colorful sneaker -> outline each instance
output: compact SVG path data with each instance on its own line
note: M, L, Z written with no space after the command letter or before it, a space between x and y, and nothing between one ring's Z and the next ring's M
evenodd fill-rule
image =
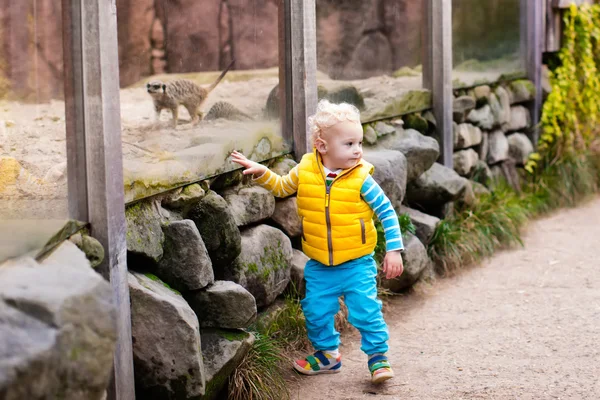
M394 377L394 374L386 355L377 354L369 358L368 362L368 366L371 373L371 382L374 384L379 384L385 381Z
M307 356L305 359L294 361L294 369L298 372L305 375L330 374L341 372L341 355L339 355L335 358L325 352L319 350L312 355Z

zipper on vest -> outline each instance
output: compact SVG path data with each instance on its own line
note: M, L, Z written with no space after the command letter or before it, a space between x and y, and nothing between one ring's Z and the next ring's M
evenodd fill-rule
M327 237L328 249L329 261L329 265L333 267L333 258L332 235L331 231L330 208L330 191L333 184L343 176L347 175L351 171L360 166L358 164L344 172L340 173L331 183L328 187L326 181L325 174L320 161L317 153L317 163L323 177L324 182L326 187L325 208L326 219Z
M326 215L327 237L328 246L329 262L329 266L333 265L333 259L332 236L331 232L330 209L330 189L333 184L333 181L326 189L326 200L325 209Z

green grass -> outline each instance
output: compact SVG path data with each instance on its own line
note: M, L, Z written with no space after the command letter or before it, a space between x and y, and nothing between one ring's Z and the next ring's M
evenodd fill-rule
M476 206L456 209L454 213L439 223L428 249L429 254L442 275L451 271L478 261L493 254L496 250L522 243L521 238L521 229L529 219L539 216L561 207L571 207L578 204L591 194L597 193L600 180L600 164L597 157L581 157L558 162L548 167L536 176L527 176L521 194L517 194L502 181L491 194L481 195Z
M254 331L255 340L250 350L241 363L236 369L229 379L229 400L281 400L290 399L290 395L286 385L285 377L281 372L281 365L283 361L283 356L276 340Z

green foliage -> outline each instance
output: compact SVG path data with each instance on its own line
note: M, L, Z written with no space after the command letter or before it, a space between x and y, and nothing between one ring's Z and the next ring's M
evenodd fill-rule
M571 159L585 153L598 146L600 128L598 124L600 116L600 5L589 5L585 4L577 8L574 4L565 15L564 43L559 55L560 64L555 70L550 72L550 79L552 90L544 104L541 125L542 132L536 153L532 154L526 166L526 170L532 173L544 166L555 164L562 159Z
M472 263L492 254L497 249L503 246L521 243L519 229L531 214L528 208L511 188L505 185L499 185L493 193L481 195L477 204L471 207L464 206L438 224L428 248L429 255L442 272L447 272L460 266Z
M519 195L502 182L491 194L480 195L478 203L474 206L457 209L454 214L441 221L438 225L428 249L429 255L442 272L448 272L459 267L473 263L493 254L497 249L521 243L520 229L528 219L538 216L560 207L575 206L589 195L597 192L600 185L600 157L596 155L564 158L545 168L536 177L530 176L523 186L523 192Z

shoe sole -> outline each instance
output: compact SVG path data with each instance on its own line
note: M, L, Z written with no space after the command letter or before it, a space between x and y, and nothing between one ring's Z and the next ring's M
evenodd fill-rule
M372 377L371 382L374 384L379 384L394 377L394 376L393 372L382 372Z
M311 375L330 374L335 374L341 372L341 367L340 367L336 369L318 370L320 371L307 370L295 363L294 363L293 367L298 373L311 376Z

